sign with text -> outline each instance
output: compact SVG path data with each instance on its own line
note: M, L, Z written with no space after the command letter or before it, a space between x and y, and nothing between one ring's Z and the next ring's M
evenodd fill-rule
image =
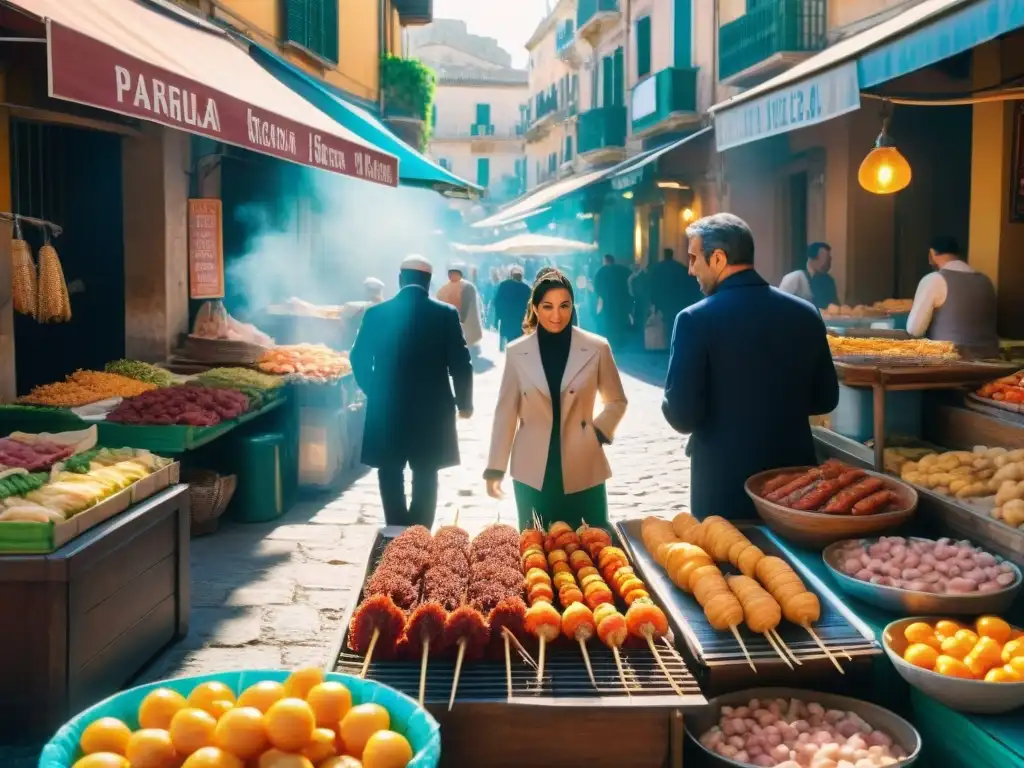
M188 225L190 298L199 300L224 298L225 293L222 227L222 202L218 199L188 199Z
M856 61L851 61L801 81L787 85L731 107L725 106L714 114L716 145L718 152L761 139L817 124L856 110L861 106Z
M48 20L49 96L149 121L296 163L389 186L398 186L398 159L372 147L356 143L336 134L316 129L272 112L130 55L94 38Z

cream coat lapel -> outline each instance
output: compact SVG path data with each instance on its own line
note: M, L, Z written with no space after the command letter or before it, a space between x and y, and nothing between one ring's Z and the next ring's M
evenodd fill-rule
M551 395L544 370L536 332L533 332L522 344L517 346L516 351L521 357L521 364L520 369L527 379L532 382L535 388L550 399Z
M562 392L566 389L576 376L596 353L596 347L588 341L583 335L572 329L572 339L568 358L561 384ZM538 347L538 360L539 358L539 345Z

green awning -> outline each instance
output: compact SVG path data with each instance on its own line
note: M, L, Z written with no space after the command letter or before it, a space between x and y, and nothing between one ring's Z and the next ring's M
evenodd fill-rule
M246 39L251 56L269 72L299 95L340 124L374 146L397 157L400 183L404 185L431 188L440 193L454 197L480 196L482 188L455 175L438 165L398 138L374 116L366 110L347 101L333 92L330 87L255 42Z

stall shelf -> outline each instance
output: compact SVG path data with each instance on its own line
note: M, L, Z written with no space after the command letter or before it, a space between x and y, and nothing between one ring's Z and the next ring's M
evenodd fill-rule
M875 658L872 673L872 687L875 703L902 713L912 721L922 734L925 745L924 765L970 766L974 768L1001 768L1024 765L1024 719L1019 711L997 716L958 713L912 688L894 672L891 662L884 655ZM879 644L885 627L898 616L852 598L847 598L850 607L871 630ZM839 586L832 577L819 552L790 546L790 551L803 565L834 592L839 592ZM1005 618L1016 625L1024 624L1024 597L1019 597Z
M189 497L186 485L176 485L105 521L51 554L0 556L0 741L8 744L47 735L74 714L124 686L168 644L187 635L189 612Z

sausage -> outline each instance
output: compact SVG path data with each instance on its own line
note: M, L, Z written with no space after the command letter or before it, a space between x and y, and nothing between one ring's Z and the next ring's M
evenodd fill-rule
M887 505L897 500L895 492L888 490L882 490L876 492L854 504L852 511L853 516L874 514L878 512Z
M801 474L784 485L765 495L765 498L770 501L778 502L801 488L808 486L819 477L817 470L812 469Z
M762 488L760 495L766 496L802 475L802 473L783 473L766 482Z
M816 510L836 493L857 481L865 474L863 470L848 470L833 480L825 480L812 491L791 506L794 510L809 511Z
M810 493L814 492L825 480L818 478L809 485L799 489L778 502L781 505L790 508L796 503Z
M849 514L855 503L861 500L883 488L884 484L880 478L868 476L855 483L833 496L823 508L822 512L833 514Z

